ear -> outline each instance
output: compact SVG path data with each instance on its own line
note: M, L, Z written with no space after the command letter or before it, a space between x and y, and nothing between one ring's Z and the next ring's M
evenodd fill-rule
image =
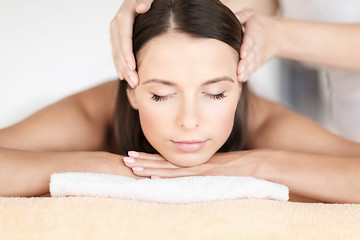
M133 109L138 110L138 107L135 94L135 90L131 88L128 88L126 91L129 102Z

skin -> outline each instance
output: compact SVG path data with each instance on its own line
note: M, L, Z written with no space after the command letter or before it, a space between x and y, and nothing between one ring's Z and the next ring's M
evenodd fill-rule
M167 178L185 176L223 175L236 176L251 176L287 185L292 196L302 196L301 200L310 199L326 202L360 202L360 180L358 176L360 169L360 145L341 138L327 131L314 122L295 113L281 106L250 94L247 136L247 151L237 151L211 155L227 135L216 121L212 121L213 115L206 109L210 106L218 111L223 111L216 106L221 103L224 108L234 106L234 102L241 94L237 83L222 82L211 86L201 86L202 82L224 75L235 79L237 65L233 49L223 43L205 39L195 39L182 36L166 35L153 39L140 53L139 73L145 81L135 90L128 92L133 107L141 110L143 128L156 128L157 132L146 131L152 144L161 145L167 141L170 135L182 138L190 132L199 137L213 139L204 152L196 153L201 161L191 156L185 159L176 157L173 149L158 149L165 156L143 153L129 152L129 156L121 156L109 152L112 148L111 136L113 113L118 82L112 81L74 95L47 107L21 122L0 131L0 196L35 196L48 193L49 179L53 172L91 172L115 174L136 178L151 177L160 177ZM163 90L178 94L163 102L154 102L148 91L163 91L162 86L144 84L147 79L155 77L177 82L176 87ZM228 91L228 97L222 100L208 99L205 93L212 91L216 94L224 88ZM169 51L160 51L159 44L165 49L175 50L173 45L186 43L181 52L172 51L174 56L168 55ZM222 116L215 116L224 124L230 121L230 109ZM163 104L156 107L160 112L145 111L152 104ZM153 119L169 114L169 120L161 119L159 124ZM205 53L199 43L212 45ZM182 85L181 81L189 81L189 88ZM166 69L155 69L166 63ZM207 57L197 60L199 53ZM184 69L178 69L179 59ZM181 56L188 52L187 59ZM159 50L156 57L151 54ZM166 124L167 128L163 128L160 124Z
M274 57L279 57L311 63L358 71L360 71L360 56L358 53L360 50L360 23L348 24L338 24L300 21L282 18L274 16L279 8L278 0L224 0L222 2L230 8L237 16L240 22L244 24L246 31L241 49L241 60L239 63L237 73L239 82L247 81L255 71L270 59ZM145 12L151 7L152 0L125 0L120 10L113 20L111 26L112 43L115 66L119 74L120 79L126 79L131 86L136 86L139 80L137 72L135 70L135 61L132 52L131 44L132 28L135 16Z
M166 33L149 41L139 54L139 68L140 84L135 90L131 90L128 95L133 107L139 111L141 125L145 136L152 145L156 149L170 162L179 166L192 166L204 163L225 143L231 133L237 104L240 98L241 86L236 80L236 70L238 59L238 53L225 43L214 39L195 39L182 33ZM200 151L192 152L179 151L173 142L195 141L205 141L205 145Z
M259 68L270 59L274 57L278 57L316 64L351 70L360 71L360 57L358 53L360 50L360 23L348 24L343 24L312 22L302 21L277 17L264 14L253 9L246 9L241 11L237 12L238 17L241 22L246 23L246 32L241 51L242 59L239 64L238 71L240 80L247 80Z
M132 53L132 28L135 18L137 14L141 14L147 12L150 8L153 0L125 0L118 12L114 18L111 22L110 27L110 32L112 45L114 64L120 80L126 79L130 86L134 87L137 86L139 80L137 72L135 71L136 67L135 59Z

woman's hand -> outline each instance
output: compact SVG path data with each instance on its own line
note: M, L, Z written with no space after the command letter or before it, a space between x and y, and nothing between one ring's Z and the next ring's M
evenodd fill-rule
M203 164L191 167L179 167L172 164L160 156L156 154L138 153L130 152L129 157L125 157L124 160L125 165L131 169L135 175L143 177L150 177L154 178L159 177L168 178L190 176L214 176L218 175L237 176L252 176L256 177L260 164L261 160L266 159L269 155L269 150L252 150L250 151L242 151L222 153L217 153L207 162Z
M134 175L132 171L128 167L124 165L123 156L107 152L80 152L78 153L73 153L73 158L77 154L79 155L78 160L71 165L71 171L74 171L74 168L79 168L78 171L87 172L99 173L119 175L124 176L136 178L141 178L138 176Z
M276 29L277 29L277 18L257 12L252 9L246 9L236 13L236 15L241 23L245 25L245 32L243 42L240 51L241 59L238 66L238 80L241 82L247 81L253 73L271 58L276 55L279 43L278 39L279 39Z
M131 87L135 87L138 83L139 80L137 72L135 71L136 67L135 59L133 55L132 48L132 40L133 26L134 20L137 14L146 13L150 8L153 0L125 0L120 9L114 18L111 22L110 29L113 57L116 70L120 79L123 80L125 79L129 83Z

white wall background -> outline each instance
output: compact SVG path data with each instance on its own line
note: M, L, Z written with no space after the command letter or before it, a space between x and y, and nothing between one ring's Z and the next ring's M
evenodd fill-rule
M116 73L112 61L111 48L109 34L109 23L121 5L122 0L108 0L104 1L94 0L0 0L0 128L13 124L39 109L66 96L78 91L116 77Z
M64 97L102 82L117 78L112 60L109 30L109 23L122 4L122 0L108 0L104 1L90 0L0 0L0 129L11 125L23 119L38 110ZM252 84L255 91L273 100L277 100L278 90L276 83L277 76L277 65L276 60L264 66L262 70L255 74Z

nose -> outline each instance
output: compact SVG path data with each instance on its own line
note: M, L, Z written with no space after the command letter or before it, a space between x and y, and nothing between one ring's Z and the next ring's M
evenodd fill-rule
M182 103L181 107L180 107L177 119L177 125L182 128L190 130L195 128L199 126L199 122L200 120L199 116L200 114L198 110L194 101L187 101L183 103Z

